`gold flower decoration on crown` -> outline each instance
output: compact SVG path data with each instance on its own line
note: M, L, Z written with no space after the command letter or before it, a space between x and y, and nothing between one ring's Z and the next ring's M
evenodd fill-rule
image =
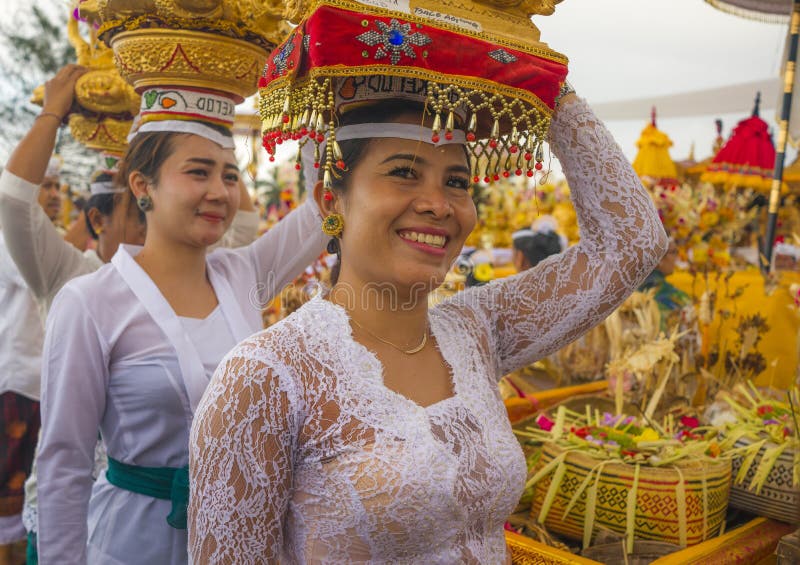
M540 41L540 31L531 20L531 16L545 16L553 13L557 4L564 0L408 0L403 8L397 8L396 12L412 14L415 19L427 19L435 25L440 25L460 33L466 33L502 40L503 45L514 47L524 45L528 47ZM285 4L284 17L294 24L298 24L322 3L362 11L391 11L390 2L375 3L357 0L288 0ZM543 52L549 52L549 48L542 43Z
M555 5L564 0L476 0L477 2L489 5L507 11L516 11L528 17L536 15L551 15L555 9Z
M176 29L196 29L201 26L208 31L230 32L236 34L253 34L273 43L282 41L289 29L284 20L284 9L283 2L275 0L80 0L79 5L81 16L95 23L102 23L101 34L111 28L131 23L134 28L139 18L154 17L160 19Z
M437 10L449 13L455 8L469 12L475 12L471 9L470 4L481 4L508 14L513 14L526 19L536 15L550 15L554 13L555 5L564 0L433 0L426 0L424 7L433 10ZM319 3L314 0L289 0L285 3L285 17L295 24L299 23L303 16L312 10ZM420 2L411 1L412 7L416 7Z

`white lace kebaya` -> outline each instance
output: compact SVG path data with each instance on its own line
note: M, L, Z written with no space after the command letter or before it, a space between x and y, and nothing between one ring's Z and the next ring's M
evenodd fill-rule
M566 172L581 227L581 243L519 275L461 293L429 311L431 337L451 369L454 396L424 408L384 386L378 357L353 339L346 310L318 296L287 319L241 343L221 364L197 411L190 442L192 478L189 529L189 552L195 563L504 563L506 552L502 525L519 500L526 474L524 458L513 434L496 385L500 377L563 347L603 319L648 275L666 250L666 237L652 202L614 140L582 100L562 105L552 122L551 143Z

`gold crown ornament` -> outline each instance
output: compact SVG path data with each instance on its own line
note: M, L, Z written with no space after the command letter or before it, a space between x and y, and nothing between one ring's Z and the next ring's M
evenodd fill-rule
M283 4L275 0L260 1L242 0L79 0L77 7L81 16L99 27L97 35L113 49L116 65L123 77L140 93L147 88L167 85L215 91L230 94L237 103L255 92L263 62L276 43L286 36L289 28L283 18Z
M426 141L433 143L465 143L473 157L473 180L489 182L513 175L532 175L542 167L544 142L557 97L567 75L567 59L540 41L540 33L529 16L552 14L556 0L296 0L287 3L287 17L297 25L287 39L270 55L259 83L264 148L273 157L277 145L292 139L313 150L302 154L314 154L315 167L323 167L326 186L343 166L337 141L345 139L337 129L338 118L350 109L383 100L410 100L426 106Z

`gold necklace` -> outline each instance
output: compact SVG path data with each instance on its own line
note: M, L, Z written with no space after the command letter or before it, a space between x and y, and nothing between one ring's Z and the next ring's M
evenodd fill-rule
M371 336L386 344L391 346L404 354L411 355L418 353L424 348L427 342L428 335L427 328L420 343L420 344L413 348L408 350L404 349L385 339L375 334L363 326L351 316L351 321Z

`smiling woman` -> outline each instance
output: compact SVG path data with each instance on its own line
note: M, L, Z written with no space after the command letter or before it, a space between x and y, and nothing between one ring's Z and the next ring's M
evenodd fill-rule
M324 247L324 237L318 230L320 214L312 200L288 215L280 224L247 247L209 251L230 226L243 194L231 136L230 100L221 94L169 87L168 91L156 88L143 92L142 123L119 166L118 179L129 187L137 206L146 215L147 231L143 246L121 245L108 266L92 274L66 283L54 300L47 326L42 377L42 428L38 464L39 488L38 549L42 562L75 563L187 563L186 527L188 436L195 409L217 364L236 343L261 328L260 308L317 257ZM108 470L92 483L91 474L98 428L108 455Z
M408 23L351 5L346 15L321 2L320 7L276 53L297 53L298 60L273 59L266 68L262 98L266 148L293 138L302 142L306 171L321 168L310 191L326 218L322 226L340 255L341 273L328 293L321 292L286 319L239 344L220 365L197 412L191 436L190 554L197 563L313 563L338 562L435 563L501 563L508 558L502 528L522 492L527 468L496 387L501 376L557 350L602 320L644 279L666 249L666 237L652 202L610 135L584 102L565 91L553 112L549 140L566 169L581 227L581 243L521 274L467 291L429 310L427 295L441 283L477 219L468 186L474 178L534 174L541 168L540 149L550 112L516 98L504 99L506 67L517 61L546 86L560 82L527 53L479 46L473 37L452 38L454 45L435 44L443 35L426 20ZM384 62L395 43L365 29L395 29L398 44L431 44L427 62L404 61L410 76L431 75L435 51L447 48L501 62L484 65L470 92L463 76L437 75L410 94L397 57L380 81L371 79L374 68L347 69L359 79L342 78L333 58L347 59L347 48L326 50L337 16L353 26L365 44L380 46L374 57ZM294 76L287 68L318 71L316 57L330 57L332 78ZM314 28L317 14L328 27Z
M398 272L385 281L394 291L407 295L419 280L428 280L433 289L439 285L463 242L462 234L469 234L476 221L476 211L470 195L470 160L463 144L443 144L429 155L420 148L429 145L414 139L360 137L339 142L343 162L349 166L332 179L330 190L321 191L323 185L319 184L315 195L324 213L337 214L347 218L347 225L328 246L340 256L332 282L338 282L342 265L346 264L345 279L371 276L366 272L379 265L370 265L370 258L378 254L391 259ZM423 105L386 101L362 107L344 114L340 122L339 139L358 127L364 135L384 135L393 128L419 135ZM423 196L435 217L450 216L446 223L413 221L403 215L426 189L429 193ZM337 292L343 294L358 286L350 283L337 285ZM363 125L375 124L380 119L380 127L371 132ZM410 248L417 251L411 255L412 265L407 264ZM346 254L349 260L343 264L342 256ZM395 301L409 298L397 295Z

